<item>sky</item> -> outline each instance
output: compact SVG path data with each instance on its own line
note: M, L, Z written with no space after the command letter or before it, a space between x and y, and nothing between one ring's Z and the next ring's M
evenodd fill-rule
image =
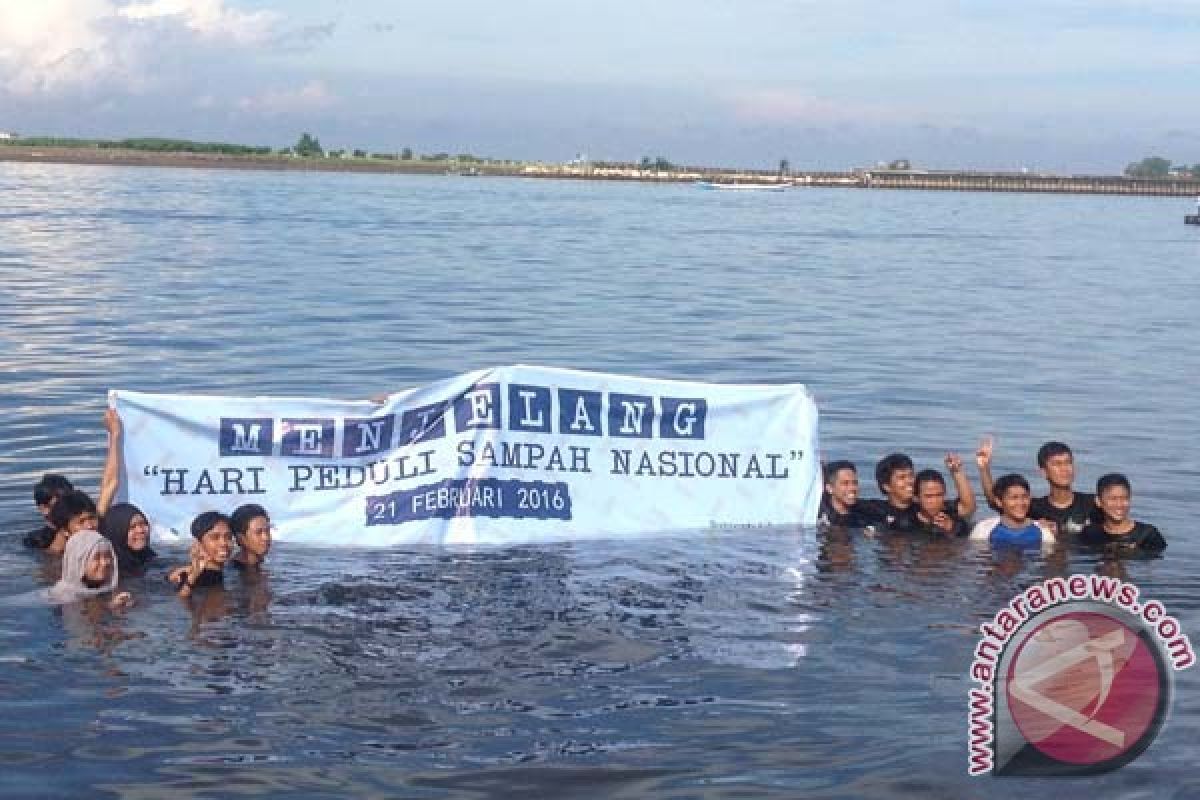
M511 0L443 0L439 3L373 0L0 0L0 130L33 135L92 137L162 136L282 147L309 131L327 148L464 153L499 158L565 161L582 154L595 160L635 161L662 156L678 164L773 167L786 158L794 169L843 170L903 158L920 167L1112 174L1149 155L1181 164L1200 164L1200 0L904 0Z

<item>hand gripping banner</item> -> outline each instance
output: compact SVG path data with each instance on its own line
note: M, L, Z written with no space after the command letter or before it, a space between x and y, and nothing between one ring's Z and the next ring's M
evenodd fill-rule
M272 397L242 398L111 391L109 399L123 420L121 497L141 507L157 527L185 532L192 517L205 510L231 511L243 503L257 503L269 511L280 539L326 545L383 545L421 543L503 544L620 536L700 529L815 523L821 491L816 405L803 385L725 385L660 380L529 366L510 366L478 371L389 395L384 402Z

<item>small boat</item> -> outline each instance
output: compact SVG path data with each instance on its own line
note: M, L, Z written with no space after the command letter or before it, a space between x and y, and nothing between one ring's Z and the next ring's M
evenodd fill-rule
M708 181L697 181L696 184L699 188L707 190L732 190L755 191L784 191L788 188L788 184L766 183L751 183L747 182L739 183L734 182L724 183Z

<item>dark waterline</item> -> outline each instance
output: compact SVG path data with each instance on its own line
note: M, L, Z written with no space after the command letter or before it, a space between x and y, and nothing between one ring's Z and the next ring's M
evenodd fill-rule
M362 397L493 364L535 363L694 380L808 383L818 398L825 454L856 459L865 475L881 454L899 448L932 467L949 448L967 454L985 432L998 437L997 469L1033 473L1032 451L1051 435L1076 447L1080 487L1115 469L1134 480L1136 514L1160 525L1171 544L1166 558L1118 568L1195 632L1198 614L1191 495L1200 472L1193 401L1199 364L1200 237L1179 223L1180 201L1140 198L809 191L753 195L700 192L689 187L347 175L299 175L0 164L0 598L44 585L43 565L14 539L34 524L27 488L43 470L61 470L94 488L101 457L105 389ZM966 675L979 624L1022 588L1053 574L1115 570L1086 556L995 558L968 545L777 530L499 550L354 551L277 545L266 581L230 584L190 615L156 578L136 586L139 607L115 621L35 606L0 611L0 794L7 796L494 796L839 797L1055 795L1193 796L1198 715L1195 670L1178 673L1173 714L1158 741L1135 763L1107 777L1050 782L966 777Z

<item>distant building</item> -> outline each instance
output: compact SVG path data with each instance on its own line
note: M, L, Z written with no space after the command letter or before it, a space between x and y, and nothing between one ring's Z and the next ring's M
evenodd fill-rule
M0 131L0 140L11 140L20 138L18 133L14 132L4 131Z

